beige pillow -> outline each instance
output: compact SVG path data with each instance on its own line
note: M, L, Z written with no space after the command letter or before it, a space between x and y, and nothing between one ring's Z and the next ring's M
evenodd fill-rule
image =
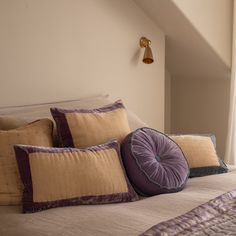
M44 146L52 147L52 129L53 125L51 120L45 119L36 121L25 126L7 131L0 131L0 205L9 205L18 204L21 202L22 192L22 186L15 157L13 145L17 144L24 144Z
M181 148L187 159L189 164L190 168L202 167L211 166L218 166L220 165L218 157L215 150L213 142L212 142L210 137L197 136L185 135L181 135L179 136L170 136Z
M216 152L215 147L213 141L216 138L213 136L189 135L172 135L168 136L175 141L179 145L183 152L188 162L190 169L190 177L196 177L214 174L224 173L228 171L226 165L219 158Z
M23 119L17 117L11 116L0 116L0 130L7 130L14 129L27 124L27 121Z
M95 109L70 109L72 110L56 108L51 108L51 112L54 119L56 123L58 134L61 146L66 147L77 147L81 148L90 146L97 145L107 142L112 139L116 139L121 143L126 136L126 135L130 133L130 128L128 122L126 109L120 100L110 105Z
M117 141L113 141L108 143L81 150L69 148L45 148L26 145L18 145L14 147L22 181L24 185L23 204L23 212L33 212L42 210L53 207L83 204L96 204L131 201L137 199L137 196L129 183L124 171L120 157L119 145Z

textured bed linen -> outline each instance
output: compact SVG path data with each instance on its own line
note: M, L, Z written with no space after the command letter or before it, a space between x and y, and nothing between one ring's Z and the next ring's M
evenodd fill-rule
M231 191L223 194L205 203L182 215L170 220L162 222L154 226L145 232L142 236L165 236L163 235L173 236L181 235L188 236L204 236L227 235L236 235L236 189Z
M4 206L0 207L0 235L9 236L40 236L57 236L73 236L77 235L90 236L116 235L125 236L139 235L158 223L165 221L183 214L204 203L218 196L236 188L236 169L234 166L229 173L189 179L185 189L181 192L169 194L165 194L147 198L136 202L129 203L100 205L92 206L81 206L67 207L52 209L42 212L31 214L21 214L21 207L11 206Z

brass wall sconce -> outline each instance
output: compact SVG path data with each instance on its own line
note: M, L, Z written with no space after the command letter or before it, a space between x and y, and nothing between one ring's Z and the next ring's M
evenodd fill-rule
M143 58L143 62L146 64L150 64L154 62L154 61L151 48L150 49L151 41L145 37L142 37L140 40L140 46L141 48L145 48L144 56Z

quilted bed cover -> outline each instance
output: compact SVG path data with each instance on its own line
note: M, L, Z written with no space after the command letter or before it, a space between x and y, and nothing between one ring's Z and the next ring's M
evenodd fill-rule
M21 214L21 206L0 206L0 235L7 236L55 236L73 236L77 235L90 236L96 236L113 235L126 236L139 235L143 233L153 226L161 222L166 221L183 214L225 193L236 189L236 167L232 167L229 173L189 179L186 187L183 191L176 193L159 195L143 199L135 202L129 203L100 205L80 206L67 207L57 208L31 214Z

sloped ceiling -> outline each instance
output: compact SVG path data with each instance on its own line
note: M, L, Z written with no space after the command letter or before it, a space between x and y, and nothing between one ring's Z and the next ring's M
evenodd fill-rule
M203 78L210 77L230 78L230 67L232 66L223 59L201 33L195 27L188 19L172 0L134 0L138 6L142 8L157 25L162 28L166 35L166 68L170 71L171 75L179 77L190 77ZM152 43L158 43L157 41Z

